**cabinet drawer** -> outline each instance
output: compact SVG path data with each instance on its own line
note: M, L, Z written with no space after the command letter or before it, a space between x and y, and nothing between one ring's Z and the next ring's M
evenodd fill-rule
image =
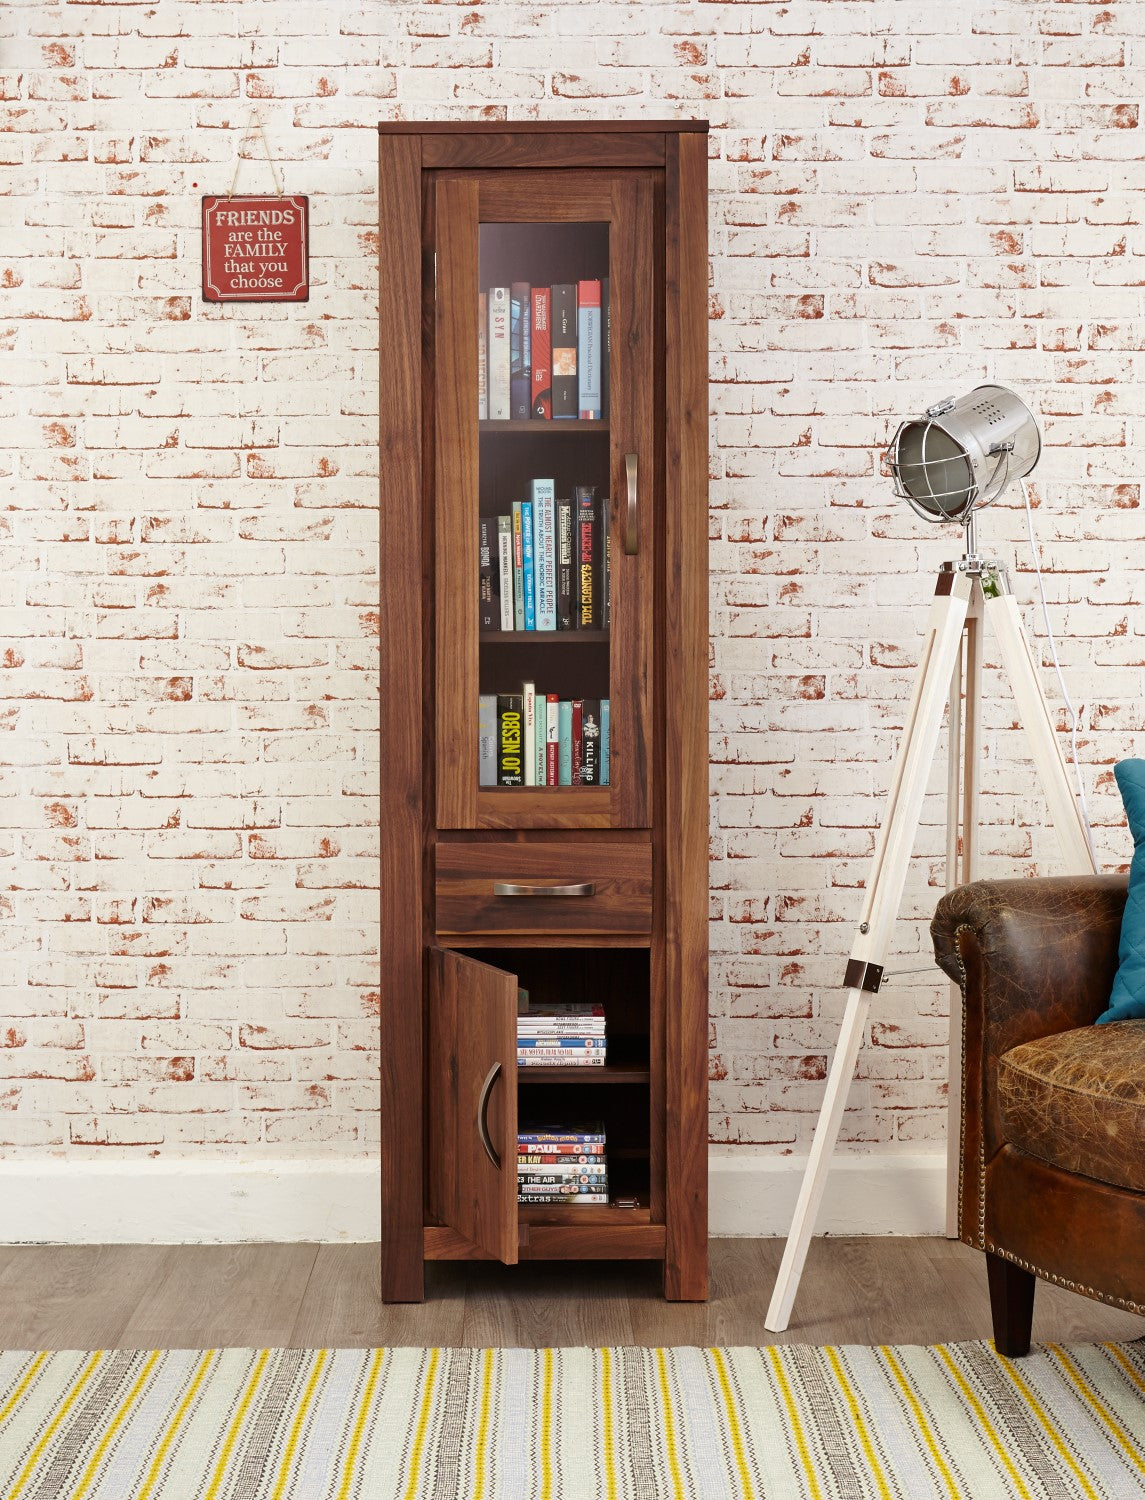
M436 850L436 926L438 934L645 934L651 931L652 895L652 863L650 842L614 843L570 840L532 844L491 841L438 843Z

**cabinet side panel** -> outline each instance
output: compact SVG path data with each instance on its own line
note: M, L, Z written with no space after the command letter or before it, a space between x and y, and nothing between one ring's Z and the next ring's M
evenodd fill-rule
M671 732L664 735L663 850L663 963L667 1104L666 1143L667 1223L665 1294L677 1300L701 1300L707 1296L707 999L708 641L707 608L708 355L707 140L699 135L669 136L666 143L665 392L666 487L662 623L665 699L672 712Z
M381 136L379 154L379 332L382 391L379 434L380 476L379 574L381 601L380 660L380 904L382 1240L382 1295L386 1301L419 1301L423 1294L422 1112L423 940L421 919L410 910L422 890L422 618L417 591L422 572L420 512L422 488L421 437L421 229L420 142L413 136Z

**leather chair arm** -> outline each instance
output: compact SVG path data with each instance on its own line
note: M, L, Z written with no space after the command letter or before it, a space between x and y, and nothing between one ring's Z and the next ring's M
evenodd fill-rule
M975 882L951 891L940 901L930 927L937 963L963 988L967 1003L981 1009L986 1019L991 1052L999 1053L1028 1040L1092 1023L1107 1005L1116 969L1121 920L1126 897L1127 876L1114 875Z
M1002 1054L1023 1042L1092 1023L1107 1005L1116 969L1121 920L1127 889L1127 876L1090 876L977 882L955 889L941 899L930 927L937 963L961 988L963 997L962 1148L960 1231L962 1239L985 1248L984 1169L1004 1143L996 1089L997 1061Z

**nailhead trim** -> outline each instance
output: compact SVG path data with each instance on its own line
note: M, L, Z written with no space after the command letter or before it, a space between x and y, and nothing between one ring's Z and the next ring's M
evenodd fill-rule
M1137 1314L1145 1315L1145 1304L1140 1304L1128 1299L1123 1299L1058 1275L1026 1261L1006 1250L988 1242L984 1248L989 1252L1014 1264L1020 1268L1037 1276L1069 1290Z

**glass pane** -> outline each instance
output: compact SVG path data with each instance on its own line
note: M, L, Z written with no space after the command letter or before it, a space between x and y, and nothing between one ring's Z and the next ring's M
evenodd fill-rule
M608 389L609 232L607 223L482 224L480 228L479 295L480 632L478 781L481 787L574 788L609 784L609 633L611 609Z

